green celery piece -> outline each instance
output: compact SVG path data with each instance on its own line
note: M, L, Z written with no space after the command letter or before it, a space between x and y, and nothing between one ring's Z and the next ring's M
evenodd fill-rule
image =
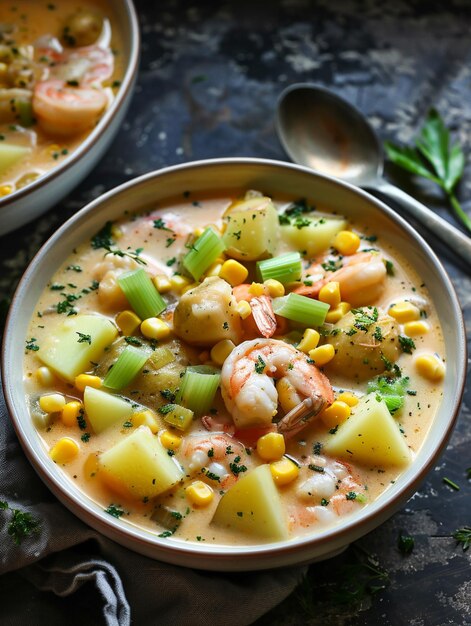
M284 284L300 280L302 273L301 255L297 252L291 252L273 258L260 261L257 262L257 273L259 278L262 282L269 279L274 279Z
M143 320L159 315L166 308L167 304L158 291L146 271L142 267L122 274L118 277L118 283L123 291L131 306L139 317Z
M211 407L218 387L220 382L220 375L219 371L208 366L188 366L185 372L176 400L178 402L190 409L197 415L202 415L208 412Z
M110 388L116 390L122 389L131 383L143 367L150 355L145 351L128 345L121 353L116 361L108 372L103 382L104 387Z
M193 277L197 281L226 248L225 244L219 235L209 226L194 243L191 250L185 256L183 260L183 266Z
M330 305L295 293L291 293L287 296L283 296L272 300L273 309L276 314L296 322L298 322L306 326L321 326L324 322Z

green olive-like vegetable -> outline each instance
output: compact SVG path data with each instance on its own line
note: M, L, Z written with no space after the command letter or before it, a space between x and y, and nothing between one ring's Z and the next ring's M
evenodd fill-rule
M103 18L99 13L83 10L81 10L68 17L64 26L62 37L63 42L66 46L75 47L87 46L95 43L102 31L103 27Z

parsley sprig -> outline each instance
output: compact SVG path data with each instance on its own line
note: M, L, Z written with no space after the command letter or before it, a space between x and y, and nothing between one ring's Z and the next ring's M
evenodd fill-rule
M423 177L436 183L445 193L456 215L467 230L471 232L471 219L462 208L455 194L455 188L463 173L465 164L464 154L459 144L450 142L450 134L437 110L431 108L419 135L415 140L415 146L399 146L389 142L385 142L385 148L388 158L398 166L418 176Z
M11 512L11 518L9 523L7 532L12 538L15 545L19 546L25 538L33 534L39 533L40 527L40 522L30 512L24 512L19 509L11 507L6 501L0 501L0 510Z
M465 527L458 529L453 533L453 537L457 542L457 543L462 545L463 551L466 551L471 545L471 526L465 526Z

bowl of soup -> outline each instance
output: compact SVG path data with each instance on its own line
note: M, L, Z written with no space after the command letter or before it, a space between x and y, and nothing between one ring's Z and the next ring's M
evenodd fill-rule
M464 384L465 346L463 320L455 292L439 261L419 235L389 208L362 190L298 166L256 159L218 159L172 167L145 175L103 195L68 220L41 249L22 278L12 304L3 344L3 382L6 400L21 444L40 477L66 506L83 520L117 542L148 556L179 565L227 571L262 569L328 558L384 521L411 496L443 450L456 418Z
M8 232L35 218L55 204L78 184L100 159L120 127L130 100L137 70L139 47L139 35L136 15L131 1L85 0L79 2L53 3L20 0L14 3L3 3L0 7L0 234Z

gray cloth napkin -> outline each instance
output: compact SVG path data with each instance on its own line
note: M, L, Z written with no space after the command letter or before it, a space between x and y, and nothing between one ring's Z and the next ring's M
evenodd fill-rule
M7 501L10 506L30 513L41 522L40 532L27 537L18 547L8 534L11 511L0 511L0 621L3 626L29 624L41 625L99 623L115 626L125 626L129 624L189 625L193 626L222 623L226 626L250 624L279 603L293 591L304 572L303 567L255 573L222 574L198 571L165 564L136 554L118 545L82 523L51 494L28 463L14 432L1 394L0 397L0 501Z

